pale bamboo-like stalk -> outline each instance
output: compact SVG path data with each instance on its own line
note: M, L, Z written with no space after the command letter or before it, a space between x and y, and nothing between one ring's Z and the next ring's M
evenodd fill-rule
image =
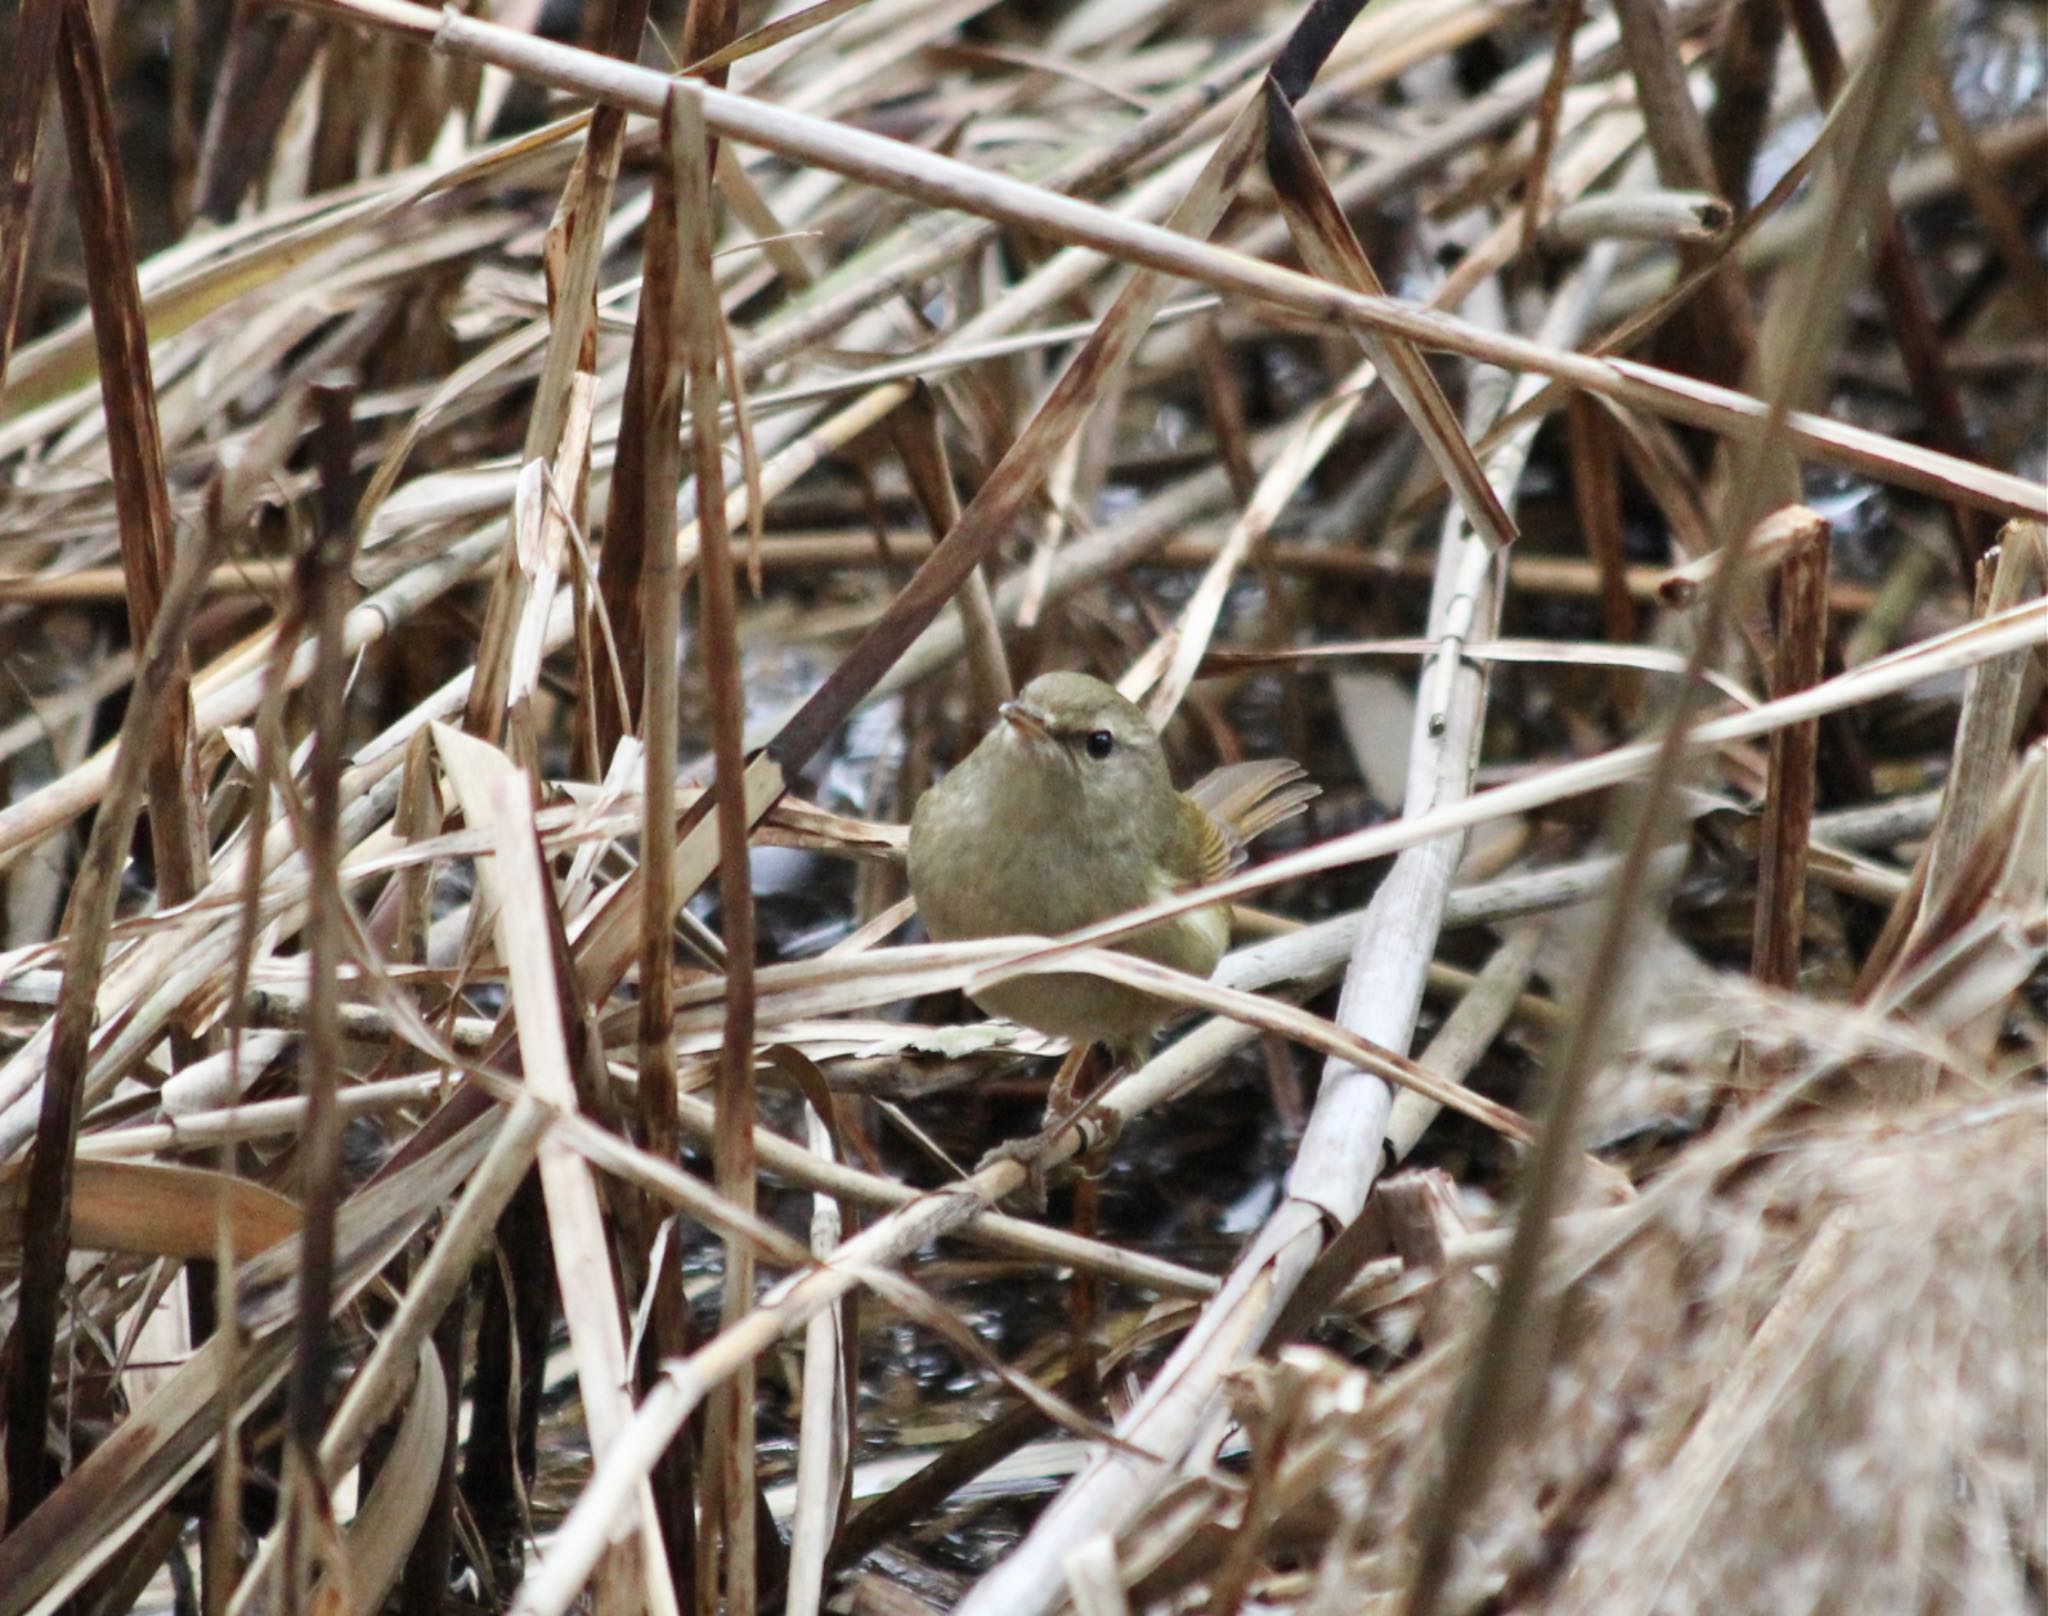
M848 1398L844 1303L836 1303L817 1312L806 1324L796 1486L786 1604L789 1616L816 1616L823 1607L827 1558L840 1520L842 1496L851 1449L851 1413ZM813 1196L811 1242L813 1253L826 1257L841 1243L842 1231L838 1201L822 1191ZM815 1158L829 1162L833 1154L831 1134L814 1108L805 1106L806 1147Z

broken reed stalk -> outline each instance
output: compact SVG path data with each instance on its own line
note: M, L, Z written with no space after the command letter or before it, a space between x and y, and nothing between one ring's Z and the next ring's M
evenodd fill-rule
M2008 658L1983 665L1968 677L1940 818L1927 850L1927 876L1920 911L1928 915L1942 902L1990 813L2009 769L2026 669L2022 659ZM2008 523L1976 572L1976 616L1980 619L2011 608L2032 593L2048 587L2048 530L2038 523Z
M1807 856L1817 795L1818 719L1776 731L1771 738L1752 937L1752 973L1764 986L1786 988L1796 986L1805 927ZM1773 526L1789 517L1796 523L1789 549L1775 574L1775 654L1771 693L1775 698L1813 687L1823 679L1830 628L1827 607L1830 527L1823 517L1801 507L1768 519Z
M1970 671L1950 753L1949 769L1936 820L1858 973L1854 998L1866 1003L1890 977L1910 943L1924 932L1939 904L1939 889L1948 886L1990 817L1999 787L2010 766L2011 744L2024 677L2023 657L1993 659ZM2039 524L2009 523L1978 571L1975 605L1979 621L2004 601L2018 601L2026 592L2030 575L2048 583L2048 535Z
M243 1031L249 1015L250 981L258 945L264 864L278 782L289 772L290 753L281 716L284 665L295 651L309 603L302 592L278 630L270 663L271 686L261 705L257 726L258 766L242 833L242 857L232 919L234 946L229 968L229 1000L223 1036L229 1056L228 1084L231 1106L239 1102L246 1086L243 1064ZM243 1470L239 1410L229 1403L220 1409L215 1464L201 1543L200 1592L204 1616L222 1616L228 1605L241 1535ZM221 1218L213 1277L213 1311L231 1377L236 1369L234 1279L238 1255L225 1217ZM225 1178L234 1170L235 1141L223 1138L218 1145L217 1169ZM208 531L226 534L224 512L209 509ZM312 1096L302 1093L295 1102L301 1112L311 1110ZM292 410L294 418L306 412L308 399Z

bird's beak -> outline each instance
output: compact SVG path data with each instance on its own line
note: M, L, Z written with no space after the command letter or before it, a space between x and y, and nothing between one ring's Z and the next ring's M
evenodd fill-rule
M1051 728L1046 719L1034 709L1015 699L1000 704L999 713L1001 719L1028 737L1049 742L1053 739Z

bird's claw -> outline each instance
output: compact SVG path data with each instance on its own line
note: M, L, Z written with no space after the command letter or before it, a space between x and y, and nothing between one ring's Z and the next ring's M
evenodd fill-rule
M1053 1134L1047 1132L1008 1141L987 1151L976 1164L976 1174L1001 1163L1016 1163L1024 1168L1027 1176L1024 1188L1028 1203L1035 1215L1043 1216L1047 1207L1047 1189L1049 1170L1045 1160Z

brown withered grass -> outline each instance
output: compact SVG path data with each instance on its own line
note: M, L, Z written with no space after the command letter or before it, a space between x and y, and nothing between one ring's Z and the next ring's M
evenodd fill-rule
M20 1L0 33L0 1417L0 1613L162 1611L1381 1613L2031 1612L2048 1589L2048 303L2042 17L2005 0L1826 7L1817 0L1327 0L517 4L441 12L402 0ZM1155 907L1231 901L1239 944L1207 982L1116 953L1128 916L1061 938L925 943L901 871L910 806L1032 674L1065 666L1112 678L1160 723L1181 777L1245 756L1296 755L1323 792L1240 872ZM979 987L1047 968L1115 976L1190 1012L1084 1113L1038 1130L1058 1045L975 1010Z

